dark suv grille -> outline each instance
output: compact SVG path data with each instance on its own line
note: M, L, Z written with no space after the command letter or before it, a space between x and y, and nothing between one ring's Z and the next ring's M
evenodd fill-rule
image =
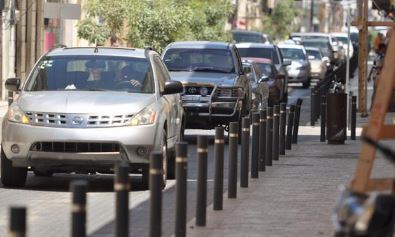
M213 91L213 87L209 86L186 86L184 90L184 94L187 95L201 95L201 90L199 89L203 88L207 88L207 95L211 95L212 91Z
M82 153L97 152L101 153L110 152L120 152L120 148L119 144L115 143L95 143L73 142L37 142L32 145L30 149L31 151L48 152L72 153Z

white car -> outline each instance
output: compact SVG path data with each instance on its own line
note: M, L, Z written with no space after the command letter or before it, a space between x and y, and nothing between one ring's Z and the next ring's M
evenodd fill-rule
M351 41L348 40L348 35L347 33L340 32L336 33L331 33L332 43L333 46L337 46L338 48L342 47L344 49L345 59L347 56L348 47L350 48L350 52L349 55L350 59L353 55L354 51L354 49Z
M312 79L316 79L323 80L325 77L327 70L327 64L329 64L329 58L323 56L321 51L319 48L307 47L306 50L311 67L310 76Z

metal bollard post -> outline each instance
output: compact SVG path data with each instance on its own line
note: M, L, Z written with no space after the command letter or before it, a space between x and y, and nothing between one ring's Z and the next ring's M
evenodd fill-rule
M196 217L196 226L206 226L206 215L207 193L207 166L208 144L207 140L208 140L206 136L198 136L198 146L197 150L198 154L198 166L197 189L197 194Z
M279 160L279 131L280 107L279 105L275 105L274 107L273 118L273 141L272 156L272 160Z
M290 107L288 119L287 130L286 144L286 148L287 150L291 150L292 148L292 135L294 120L295 109L295 105L291 105Z
M286 107L286 103L281 103L280 106L280 125L279 144L279 154L281 155L285 155L285 143L286 131L286 112L287 108Z
M223 127L216 127L215 130L215 142L214 146L215 164L214 191L213 210L222 210L223 208L223 185L224 173L223 175L224 169L224 131Z
M320 116L320 104L321 94L321 90L322 89L318 88L315 94L315 113L316 115L315 120L316 122L319 118Z
M163 156L162 152L152 152L150 158L149 178L150 200L150 224L149 237L160 237L162 228L162 199L163 177Z
M129 179L129 164L124 161L116 165L115 170L116 176L114 180L114 190L116 193L116 227L115 236L120 237L125 237L129 236L129 192L130 188Z
M242 121L242 133L241 160L241 165L240 170L241 168L240 175L240 187L245 188L249 187L248 186L248 182L249 164L249 156L250 136L250 119L248 118L243 118Z
M293 132L292 143L297 144L298 140L299 120L300 121L301 108L303 101L302 99L298 98L296 104L295 110L294 123Z
M357 108L357 96L352 96L351 109L351 140L356 140L356 126Z
M187 207L187 150L188 144L185 142L180 142L176 144L176 206L175 237L186 237L186 229Z
M8 105L11 105L13 102L13 91L8 91Z
M311 94L310 99L311 97L310 111L311 109L310 114L310 122L311 126L314 126L315 124L315 102L316 104L315 97L315 89L313 88L311 88Z
M236 198L237 196L237 183L238 163L237 159L238 155L238 139L239 123L237 122L231 122L229 126L229 157L228 178L228 198Z
M10 214L9 231L7 237L25 237L26 235L26 207L19 206L15 206L10 208Z
M72 232L71 230L72 237L85 237L86 235L86 198L87 186L88 186L87 182L82 180L77 180L79 181L73 181L70 185L70 190L72 193L72 207L71 205L72 219L71 223L72 225Z
M265 160L266 154L266 139L267 133L266 135L267 125L267 111L265 110L261 110L260 113L260 123L259 142L259 171L265 171L266 167L266 158Z
M273 139L273 109L272 107L268 107L267 114L267 130L266 149L266 165L268 166L272 166L272 157Z
M321 142L325 142L326 140L326 96L322 96L321 101L321 127L320 140Z
M251 178L255 178L255 179L259 177L259 142L260 144L259 138L260 126L259 128L260 122L260 113L254 113L252 117L252 143L251 150L252 148L251 169Z

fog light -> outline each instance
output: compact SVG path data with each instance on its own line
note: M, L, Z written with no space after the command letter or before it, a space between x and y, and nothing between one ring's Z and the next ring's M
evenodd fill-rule
M13 144L11 147L11 151L16 154L20 152L20 149L18 145L17 144Z
M147 149L144 147L138 147L136 151L137 155L140 156L145 156L147 153Z

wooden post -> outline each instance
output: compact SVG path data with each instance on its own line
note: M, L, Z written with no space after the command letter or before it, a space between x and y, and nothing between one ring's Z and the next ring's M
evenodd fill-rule
M367 67L368 45L368 30L367 26L368 16L368 0L358 0L358 10L359 40L359 48L358 53L359 51L358 60L358 72L359 78L358 109L362 117L366 117L368 115L367 112Z

